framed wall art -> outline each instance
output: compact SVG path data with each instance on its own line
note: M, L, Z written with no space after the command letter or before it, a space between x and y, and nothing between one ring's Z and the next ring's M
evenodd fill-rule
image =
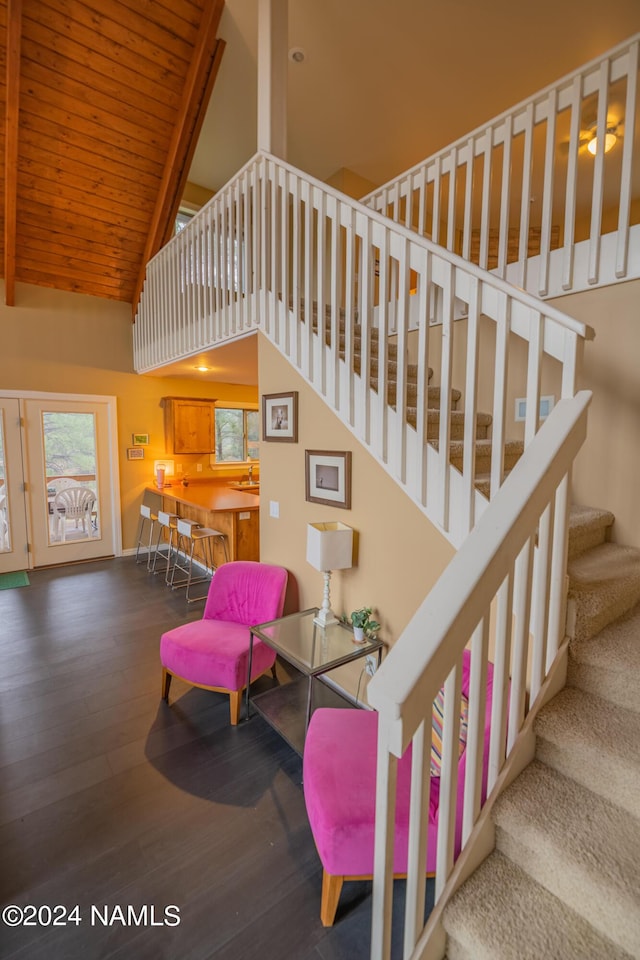
M327 451L305 450L305 496L307 501L324 504L345 509L351 509L351 451Z
M143 447L131 447L127 449L127 456L128 460L140 460L144 459L145 452Z
M275 442L298 442L298 392L293 392L263 395L262 400L262 432L263 440Z

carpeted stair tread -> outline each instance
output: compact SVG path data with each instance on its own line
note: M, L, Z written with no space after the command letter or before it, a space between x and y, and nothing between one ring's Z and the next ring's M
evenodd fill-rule
M462 441L464 434L465 415L463 411L451 410L450 415L450 433L452 441ZM440 422L440 410L430 408L427 412L427 440L435 441L439 438ZM478 413L476 417L476 440L487 439L487 434L492 421L492 416L488 414ZM417 407L409 405L407 409L407 420L412 426L417 427Z
M443 924L448 934L446 960L631 960L631 955L600 934L584 919L534 881L520 868L497 851L492 853L456 893L444 911Z
M370 362L370 385L377 390L378 380L379 364L377 356L372 356ZM396 359L387 361L387 381L388 385L397 382L398 366ZM407 363L406 374L407 382L417 385L418 369L417 364ZM354 370L357 374L361 374L361 357L359 353L354 356Z
M570 581L568 597L569 601L568 632L572 640L581 640L591 637L635 606L640 600L640 550L611 543L603 543L569 562L568 571Z
M491 465L492 445L492 439L476 440L476 471L478 475L489 473ZM503 461L505 471L511 470L522 454L524 447L523 441L517 440L507 440L504 444L504 456ZM450 462L459 469L462 470L464 447L463 441L452 440L450 444ZM438 443L434 442L433 446L438 447Z
M577 505L572 505L570 510L569 531L569 559L573 559L604 542L607 538L608 532L615 519L611 512L587 506Z
M466 415L463 411L451 411L450 416L450 432L451 440L463 442L464 432ZM476 425L475 438L478 440L484 440L488 439L488 432L492 422L493 417L489 414L478 412L476 415ZM429 438L433 437L435 440L439 435L441 415L439 409L428 410Z
M498 799L493 810L497 847L535 880L590 922L603 935L611 937L633 956L640 956L640 870L640 820L535 759Z
M406 382L406 395L408 404L415 404L417 401L417 392L418 388L416 379L410 376ZM397 382L394 378L387 381L387 401L390 405L394 406L396 402L397 388ZM374 392L378 393L378 380L376 376L370 376L370 387Z
M474 483L475 488L488 499L490 498L491 480L491 475L487 472L476 472ZM503 472L503 482L512 470L506 468Z
M397 380L398 364L396 359L387 361L387 368L388 383ZM370 375L376 386L379 370L379 362L377 356L371 356L370 361ZM418 372L418 365L413 363L407 363L407 380L417 384ZM360 353L356 353L354 357L354 369L356 373L361 374L361 357ZM428 374L428 380L430 381L433 375L433 370L429 367ZM452 391L452 394L457 393L460 397L460 391Z
M521 454L524 445L522 440L507 440L504 445L505 447L505 453L514 454ZM480 451L486 451L490 454L492 443L491 439L477 442L477 449ZM463 447L462 441L456 444L455 449L456 453L462 453Z
M475 488L488 499L490 498L491 482L490 474L476 474L474 481Z
M640 715L574 688L566 687L545 706L536 718L534 728L538 737L535 757L640 819Z
M430 409L441 408L441 388L438 386L428 386L428 405ZM455 388L451 388L451 405L454 409L462 396L461 391Z
M398 350L397 343L393 342L387 342L387 359L397 361ZM380 354L380 343L377 336L371 338L370 345L370 356L378 358ZM361 355L362 347L361 337L354 335L353 342L353 346L354 354ZM344 357L346 348L346 335L340 334L338 339L340 355ZM331 335L328 329L325 336L325 341L328 346L331 342Z
M640 606L636 606L624 616L616 620L593 637L570 644L567 683L586 692L600 697L640 714Z

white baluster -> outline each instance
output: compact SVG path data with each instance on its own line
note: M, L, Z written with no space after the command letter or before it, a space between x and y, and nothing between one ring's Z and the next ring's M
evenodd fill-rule
M633 152L635 148L635 141L633 136L627 135L624 139L622 146L621 188L620 194L615 274L617 278L622 279L627 276L631 201L631 192L633 161ZM636 79L638 75L638 65L640 41L636 40L630 45L626 74L626 95L625 118L634 118L636 114L636 102L637 96Z
M609 79L609 60L604 60L600 67L598 89L598 106L596 128L596 135L600 148L595 153L591 210L591 221L589 243L588 283L593 284L598 282L600 270L600 256L602 216L604 189L604 144L607 125Z
M538 291L541 297L546 295L548 291L550 260L550 252L553 205L554 174L556 149L557 88L553 88L549 93L546 106L547 110L544 176L541 221L540 261L538 287Z

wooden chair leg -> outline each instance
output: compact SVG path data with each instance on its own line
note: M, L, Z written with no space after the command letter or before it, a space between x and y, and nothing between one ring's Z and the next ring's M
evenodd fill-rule
M324 927L332 926L334 922L340 895L344 880L344 876L337 876L329 874L323 870L323 876L320 917Z
M171 684L172 675L167 669L163 667L162 672L162 699L168 702L169 693L169 689Z
M230 702L230 721L231 725L238 725L240 717L241 704L242 700L242 690L229 692Z

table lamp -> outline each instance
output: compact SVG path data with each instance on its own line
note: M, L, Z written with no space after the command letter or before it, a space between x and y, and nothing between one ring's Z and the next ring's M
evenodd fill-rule
M318 570L323 572L324 580L323 604L313 622L323 627L339 622L330 605L330 579L332 570L351 568L353 551L353 529L339 521L329 522L311 523L307 525L307 561Z

